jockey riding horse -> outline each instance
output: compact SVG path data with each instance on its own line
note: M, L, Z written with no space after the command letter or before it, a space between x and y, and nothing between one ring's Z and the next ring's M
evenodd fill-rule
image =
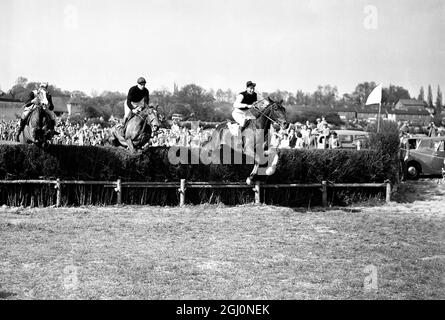
M23 131L23 137L22 142L27 143L31 142L32 143L43 144L50 140L54 135L59 133L54 131L55 123L54 107L51 96L48 91L48 83L42 83L37 90L30 92L28 99L24 105L24 109L20 121L20 126L15 138L18 143L20 140L20 136ZM24 129L28 126L28 130Z
M241 138L242 151L249 157L254 160L254 168L245 182L250 185L258 174L259 166L267 161L267 168L264 172L265 175L272 175L275 171L278 161L278 156L273 148L269 148L269 130L271 125L286 128L288 125L286 118L286 111L282 104L283 101L276 102L269 98L252 103L252 108L257 110L258 116L251 116L255 119L248 118L241 128L238 124L233 124L229 122L223 122L217 126L211 140L203 147L213 152L221 147L221 145L228 145L235 150L239 143L233 141ZM267 155L268 159L263 158Z
M128 147L132 154L136 149L140 149L149 142L152 136L160 127L159 115L156 108L150 107L146 107L142 106L140 111L131 113L124 124L118 124L111 129L112 135L108 142L115 146L119 146Z

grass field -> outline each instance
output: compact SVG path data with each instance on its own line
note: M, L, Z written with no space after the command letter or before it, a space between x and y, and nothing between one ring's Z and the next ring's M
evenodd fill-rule
M65 208L0 208L0 298L5 299L445 299L445 247L444 243L445 217L445 184L438 184L438 180L422 180L403 184L395 198L397 202L386 205L361 204L345 208L311 209L248 205L233 207L206 205L181 208L124 206ZM370 265L375 266L377 273L377 289L364 290L364 280L370 273L363 270Z

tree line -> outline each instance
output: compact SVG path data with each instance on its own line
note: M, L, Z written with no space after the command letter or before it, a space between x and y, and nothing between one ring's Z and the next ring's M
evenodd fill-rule
M173 92L166 89L150 91L150 104L158 105L161 112L168 118L173 114L177 113L204 121L222 121L231 118L232 104L238 92L227 89L207 90L197 84L188 84L180 88L175 84ZM293 106L300 106L334 108L340 106L356 107L364 105L367 97L376 86L376 82L363 82L358 84L352 92L339 95L337 87L329 85L319 86L312 94L299 90L293 92L278 90L271 92L260 92L260 99L269 97L275 100L281 100L290 112ZM98 94L94 92L89 95L84 92L76 90L70 91L59 88L53 84L49 84L49 90L54 97L60 96L71 97L82 106L82 117L97 118L101 117L107 120L110 116L123 117L123 102L126 98L126 93L107 91ZM19 77L11 88L3 94L3 98L25 101L28 97L29 92L37 88L40 83L31 81L24 77ZM392 105L400 99L411 99L408 89L393 84L383 88L382 97L382 105ZM429 84L426 100L423 86L421 87L417 99L422 101L433 110L434 114L439 115L443 109L442 93L439 85L437 89L436 100L433 104L432 88Z

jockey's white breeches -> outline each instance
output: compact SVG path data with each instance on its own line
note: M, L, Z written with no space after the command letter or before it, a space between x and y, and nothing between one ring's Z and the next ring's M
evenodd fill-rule
M256 119L249 109L245 110L241 110L237 108L234 108L232 115L233 119L241 126L244 126L246 120L251 119Z
M139 108L139 112L144 106L144 99L140 100L142 101L136 102L131 102L131 106L132 104L135 108ZM125 100L124 105L124 117L127 118L127 116L131 113L131 109L127 106L127 100Z

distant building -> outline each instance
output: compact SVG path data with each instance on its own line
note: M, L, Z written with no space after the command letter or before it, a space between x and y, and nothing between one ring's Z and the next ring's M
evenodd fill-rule
M426 105L423 101L412 99L400 99L395 103L394 108L398 110L406 110L404 111L414 110L425 109Z
M54 110L53 110L56 115L56 116L60 116L64 114L68 113L67 104L70 98L69 96L65 96L55 97L53 95L52 99L54 107Z
M76 97L72 97L68 100L67 107L68 111L68 115L72 115L81 114L82 110L82 107L80 98Z
M0 97L0 120L7 120L5 121L15 120L20 117L21 114L23 110L22 108L23 104L23 102L17 100L5 98Z
M375 105L360 106L356 107L357 116L357 120L361 120L371 122L376 122L379 114L379 108L378 104L373 104ZM380 109L380 115L382 119L387 119L387 113L388 107L386 106L381 106Z
M402 110L393 108L395 109L388 111L388 119L396 122L401 121L408 121L414 125L425 125L429 124L432 118L430 113L426 109L422 109Z
M413 99L400 99L395 103L394 108L388 112L388 119L396 122L401 121L409 121L413 124L422 125L427 125L431 120L431 114L426 107L428 106L422 101Z
M357 112L354 108L346 106L339 106L335 107L334 112L338 112L337 113L342 121L352 121L356 119L357 117Z

